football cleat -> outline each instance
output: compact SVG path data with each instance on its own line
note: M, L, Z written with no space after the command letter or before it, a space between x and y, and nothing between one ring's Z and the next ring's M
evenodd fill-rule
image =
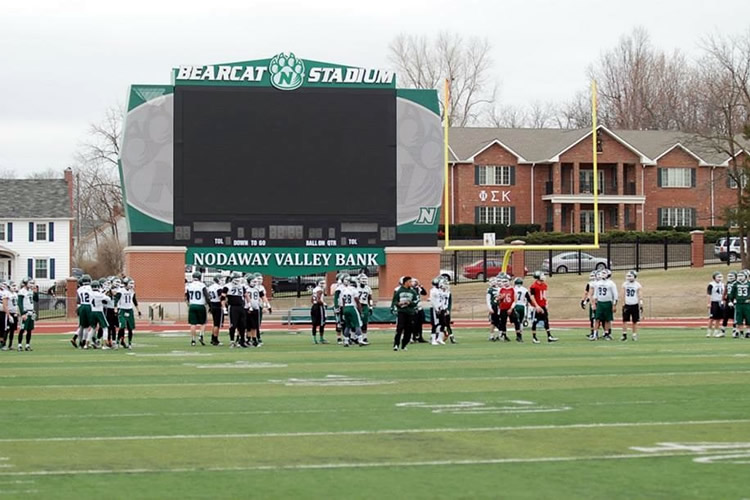
M535 344L539 344L540 342L537 337L533 336L535 337L532 337L532 343Z
M551 335L549 335L547 339L548 343L557 342L559 339Z

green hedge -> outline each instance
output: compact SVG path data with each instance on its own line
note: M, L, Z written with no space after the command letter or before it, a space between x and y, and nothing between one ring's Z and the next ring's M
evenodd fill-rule
M662 230L642 232L632 231L617 231L613 230L601 233L599 239L600 243L630 243L638 241L642 243L663 243L665 240L670 243L690 243L691 237L689 232L673 230L666 231ZM593 233L582 233L576 234L556 232L538 232L527 236L524 241L529 244L576 244L593 243ZM726 237L727 231L706 230L704 234L704 241L711 244L722 237Z

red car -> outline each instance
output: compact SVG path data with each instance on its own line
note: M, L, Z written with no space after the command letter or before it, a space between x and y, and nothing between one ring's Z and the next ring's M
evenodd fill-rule
M462 275L469 279L483 279L485 270L484 269L483 260L479 260L464 267ZM487 265L486 267L487 277L494 277L502 271L502 259L487 259ZM513 275L512 265L511 267L510 263L506 269L506 273ZM528 273L528 270L525 266L524 271L524 275Z

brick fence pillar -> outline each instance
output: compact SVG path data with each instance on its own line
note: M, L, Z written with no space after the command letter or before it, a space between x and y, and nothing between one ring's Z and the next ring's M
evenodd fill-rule
M691 238L691 267L698 268L704 267L704 255L705 251L704 238L704 232L700 230L695 230L690 232Z
M187 251L187 247L147 246L129 246L124 249L124 269L127 276L131 277L135 280L137 297L144 304L151 301L166 302L183 302L185 291L185 256Z
M65 297L66 295L66 314L67 318L75 318L77 315L77 288L78 282L77 278L71 277L66 279Z
M511 256L511 268L515 277L523 277L525 274L525 254L523 250L514 250ZM512 240L510 245L525 245L525 242L521 240Z
M417 278L423 286L428 286L432 279L438 275L440 270L440 260L442 249L437 247L385 247L386 265L379 267L378 301L390 301L394 290L398 285L399 278L406 275Z

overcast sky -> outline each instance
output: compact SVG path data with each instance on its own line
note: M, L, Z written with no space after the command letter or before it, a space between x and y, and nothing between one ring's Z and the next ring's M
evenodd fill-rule
M205 64L265 58L282 51L294 51L300 58L379 68L389 68L387 44L399 33L433 35L443 29L467 36L486 36L492 44L493 72L498 80L502 103L523 106L535 101L564 101L586 85L585 68L636 26L646 27L655 45L667 50L680 49L691 57L698 57L700 38L713 33L743 34L750 26L750 1L746 0L632 0L628 2L528 0L383 0L367 2L336 0L275 1L187 0L168 2L157 0L26 0L0 3L0 170L13 169L21 176L52 167L61 170L70 164L78 144L86 138L88 124L101 119L107 106L124 102L129 83L170 83L170 68L183 64Z

